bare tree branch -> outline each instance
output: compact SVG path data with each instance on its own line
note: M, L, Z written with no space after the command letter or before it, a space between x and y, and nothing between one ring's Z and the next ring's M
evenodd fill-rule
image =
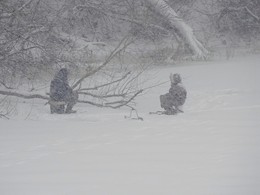
M4 14L0 15L0 19L4 19L2 18L6 19L4 18L9 18L13 16L24 9L24 8L30 4L33 0L29 0L29 1L25 3L20 7L18 9L11 13L2 13Z
M247 6L243 8L254 18L259 22L260 21L260 17L255 14L247 7Z
M117 109L115 108L119 108L126 105L130 102L138 95L144 91L142 89L140 90L133 95L129 100L119 101L118 101L107 103L104 105L106 106L114 104L120 104L116 106L109 106L109 107Z
M4 118L9 119L5 114L1 114L0 112L0 118Z
M90 88L80 88L78 91L79 95L81 91L90 90L98 90L96 89L104 87L110 85L111 85L115 83L119 82L123 80L130 74L132 73L130 72L128 72L119 79L105 84L97 86Z
M120 97L125 97L126 95L126 93L121 94L117 94L105 95L97 95L87 92L78 92L78 94L91 96L97 98L104 99L105 98Z
M85 103L96 106L101 107L105 107L116 108L114 109L119 108L126 105L133 100L136 96L142 92L144 91L142 90L140 90L133 95L127 100L123 100L112 102L107 103L103 104L99 104L91 101L83 100L79 100L76 102L81 103ZM62 105L65 103L63 102L54 102L49 100L51 99L47 96L42 95L38 94L33 94L27 95L29 94L16 93L18 92L4 91L0 90L0 95L12 96L27 99L37 99L48 100L48 102L46 103L58 105ZM120 104L116 106L110 106L113 104ZM116 96L115 94L114 98Z
M13 89L13 88L8 86L2 81L0 81L1 86L2 85L7 89Z
M88 77L96 73L102 69L110 62L112 58L125 49L134 41L132 40L129 41L129 37L128 36L121 40L121 41L118 45L110 54L107 58L104 63L103 63L98 67L93 70L92 70L88 72L73 85L72 88L74 89L79 85L80 85L81 82Z
M233 7L228 7L223 9L220 13L220 15L218 19L218 22L227 14L230 12L234 11L235 12L241 11L245 10L249 15L259 22L260 22L260 17L255 14L246 6L242 7L237 7L239 8Z
M43 95L37 94L25 94L9 91L4 91L0 90L0 95L13 96L26 99L40 99L49 100L49 97Z

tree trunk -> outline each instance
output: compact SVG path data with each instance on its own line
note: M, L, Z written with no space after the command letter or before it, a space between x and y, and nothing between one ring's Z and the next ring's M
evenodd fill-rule
M176 12L169 6L165 0L145 0L149 5L151 5L152 9L164 19L166 23L170 27L173 32L174 33L178 34L181 38L189 47L193 54L193 58L196 59L206 59L207 56L209 52L208 51L202 44L200 41L198 41L193 32L192 28L184 22L184 20L178 16Z

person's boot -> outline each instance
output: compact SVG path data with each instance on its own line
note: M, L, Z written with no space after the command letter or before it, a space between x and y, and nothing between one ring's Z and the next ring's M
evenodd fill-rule
M177 114L177 110L176 110L172 108L173 109L166 109L168 110L164 111L164 114L169 115L173 115Z
M76 112L78 111L74 110L70 110L65 112L67 114L77 113Z
M78 111L72 110L73 105L68 104L65 112L67 114L75 113Z
M63 114L65 110L65 109L64 105L57 105L59 106L55 105L57 106L52 105L50 106L51 114Z

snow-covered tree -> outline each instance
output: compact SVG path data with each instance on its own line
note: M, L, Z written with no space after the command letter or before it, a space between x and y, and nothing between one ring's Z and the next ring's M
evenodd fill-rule
M158 14L162 17L164 18L164 26L169 29L175 34L176 34L188 45L191 50L193 54L193 58L196 59L204 59L207 57L208 53L207 49L203 46L203 45L195 36L192 28L187 24L186 24L184 20L178 16L178 15L170 5L164 0L146 0L147 3L149 3L156 14Z
M232 0L226 1L228 0L217 1L218 11L218 13L216 19L217 28L220 32L225 33L229 33L233 35L231 36L237 36L240 38L250 42L254 41L258 36L259 38L260 30L260 1L256 0L238 1Z

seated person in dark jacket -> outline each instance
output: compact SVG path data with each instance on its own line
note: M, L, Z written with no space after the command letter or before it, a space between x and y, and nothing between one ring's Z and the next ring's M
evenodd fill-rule
M51 113L56 113L60 114L67 113L74 113L75 111L71 110L76 103L78 98L78 94L72 90L68 83L68 71L65 67L59 70L59 71L54 77L50 85L50 107Z
M171 115L177 114L179 112L183 112L181 109L181 107L185 102L187 94L187 93L186 89L182 86L181 82L182 82L181 76L178 74L171 74L170 76L171 84L171 88L169 89L169 93L165 94L160 96L160 99L161 107L165 109L164 114Z

